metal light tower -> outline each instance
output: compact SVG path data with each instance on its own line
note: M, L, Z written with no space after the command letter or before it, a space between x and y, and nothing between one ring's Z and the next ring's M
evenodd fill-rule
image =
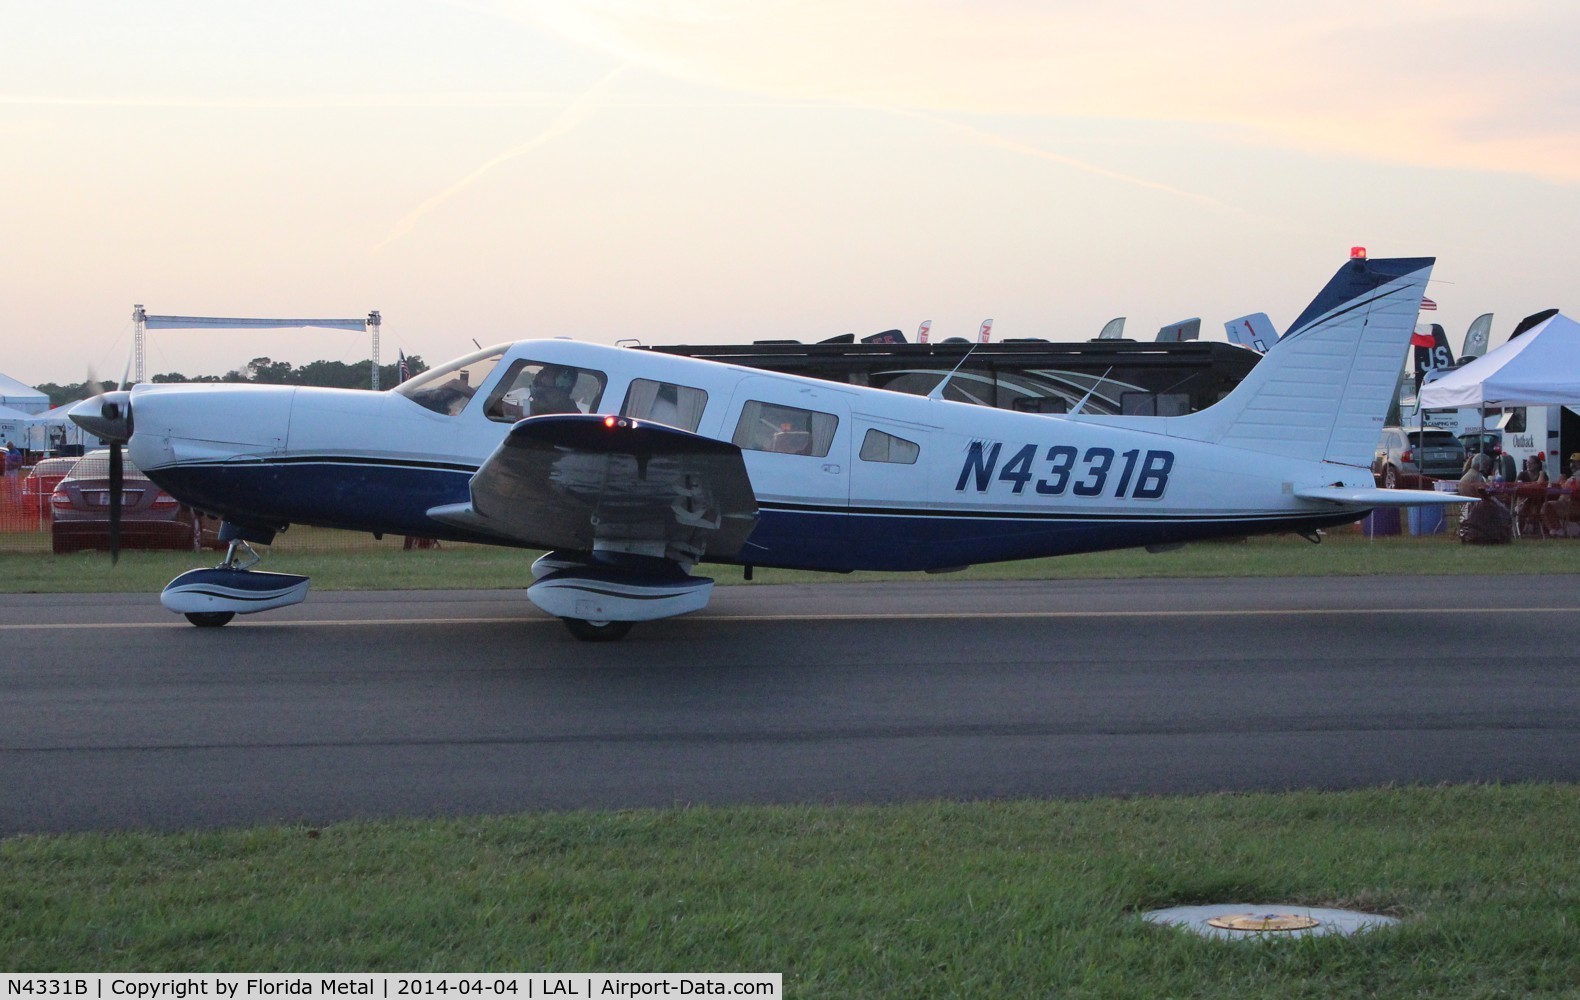
M367 325L371 332L372 344L371 371L371 390L380 391L380 344L381 318L378 310L369 311L367 319Z
M132 372L131 382L135 384L143 381L145 372L144 361L145 355L146 315L143 304L135 304L133 316L134 322L134 336Z

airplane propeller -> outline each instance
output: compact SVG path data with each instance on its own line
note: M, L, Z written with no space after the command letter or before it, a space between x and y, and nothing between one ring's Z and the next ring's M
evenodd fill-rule
M110 483L109 540L112 563L117 562L120 549L124 485L124 466L122 446L129 441L133 430L130 394L127 384L130 373L130 359L120 386L113 390L102 392L73 406L68 415L73 422L97 437L109 443L109 479ZM90 371L88 384L97 387Z

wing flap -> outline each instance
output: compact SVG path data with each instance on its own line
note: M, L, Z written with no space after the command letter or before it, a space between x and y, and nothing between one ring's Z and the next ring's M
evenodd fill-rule
M591 551L596 545L632 544L714 558L734 558L757 522L757 504L740 450L734 445L661 424L593 414L535 416L518 422L471 479L471 503L434 508L428 512L433 518L493 536L543 548Z

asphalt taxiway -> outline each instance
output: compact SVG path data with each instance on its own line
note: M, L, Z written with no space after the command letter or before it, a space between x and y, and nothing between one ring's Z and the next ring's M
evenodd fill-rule
M1424 782L1580 780L1580 576L905 583L720 587L705 613L638 627L620 643L582 644L514 591L315 592L304 605L201 630L163 611L152 595L0 595L0 833L328 822L360 817L428 816L703 803L864 802L1355 787Z

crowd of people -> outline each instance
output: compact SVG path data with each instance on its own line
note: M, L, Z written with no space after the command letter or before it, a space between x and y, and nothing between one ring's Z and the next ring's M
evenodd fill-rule
M1580 451L1569 455L1569 470L1554 489L1542 452L1526 457L1522 468L1515 474L1512 456L1498 448L1490 452L1474 452L1466 456L1464 471L1458 483L1458 494L1478 498L1465 511L1458 528L1461 541L1485 544L1511 541L1515 533L1535 537L1580 537Z

